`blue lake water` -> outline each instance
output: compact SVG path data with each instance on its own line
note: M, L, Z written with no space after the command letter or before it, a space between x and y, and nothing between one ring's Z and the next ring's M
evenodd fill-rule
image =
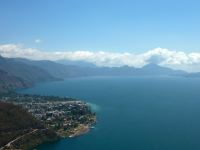
M73 78L62 81L48 83L38 84L32 88L21 91L25 93L48 95L52 95L74 97L86 101L92 104L97 113L98 122L95 129L85 135L79 137L68 139L64 139L57 142L44 144L36 148L39 150L93 150L164 150L200 150L200 79L194 79L170 77L97 77L89 77L87 78Z

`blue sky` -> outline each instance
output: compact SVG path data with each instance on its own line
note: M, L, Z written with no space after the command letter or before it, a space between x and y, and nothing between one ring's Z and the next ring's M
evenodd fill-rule
M23 44L28 47L35 48L47 51L66 50L75 51L79 50L100 51L99 50L117 52L134 52L138 53L159 47L175 50L180 50L186 52L196 52L200 51L200 8L199 10L200 1L190 0L0 0L0 44L19 44L17 43Z

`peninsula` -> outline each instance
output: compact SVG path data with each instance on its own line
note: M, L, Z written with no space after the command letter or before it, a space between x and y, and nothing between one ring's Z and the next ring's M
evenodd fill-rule
M44 142L54 141L63 138L73 137L81 135L87 133L90 129L96 122L96 116L94 112L92 112L90 106L85 102L70 98L65 98L53 96L46 96L32 95L11 93L5 94L0 96L0 104L2 105L1 109L5 108L2 106L9 106L16 107L16 111L13 115L12 112L7 112L4 114L1 114L4 111L0 111L0 115L2 115L2 117L6 117L6 113L17 117L16 114L19 114L18 110L22 111L25 116L27 115L35 121L27 127L23 128L18 128L14 130L10 131L9 132L10 128L3 128L5 120L1 120L0 130L2 131L0 137L4 138L7 137L11 137L4 140L1 144L1 150L8 149L28 149L33 148L38 145ZM20 115L19 119L20 117L23 120L24 115ZM11 124L14 126L18 124L13 124L13 119ZM15 118L12 118L16 121L20 121Z

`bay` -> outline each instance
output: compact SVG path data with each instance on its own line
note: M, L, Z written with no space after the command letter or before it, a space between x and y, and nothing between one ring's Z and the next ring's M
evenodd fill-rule
M87 77L83 78L72 78L61 81L38 84L31 88L19 91L25 93L45 95L51 95L73 97L90 103L97 115L98 122L94 129L92 129L89 133L79 137L73 138L63 139L57 142L43 144L36 149L41 150L115 150L126 150L130 149L141 150L196 150L200 149L200 79L172 77Z

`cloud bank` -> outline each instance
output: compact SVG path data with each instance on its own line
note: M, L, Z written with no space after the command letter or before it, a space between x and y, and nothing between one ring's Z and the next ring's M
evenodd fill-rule
M153 49L146 52L137 54L135 53L130 53L126 52L122 53L118 52L94 51L57 51L51 52L47 51L43 51L36 49L31 48L27 48L22 45L18 44L5 44L0 46L0 55L11 58L19 57L24 58L35 60L53 60L53 61L62 59L74 61L84 61L92 63L98 66L104 66L113 67L122 66L126 65L134 67L141 67L149 63L153 63L173 68L174 69L180 69L185 70L191 72L196 72L200 71L200 53L186 53L182 51L177 51L160 48Z

